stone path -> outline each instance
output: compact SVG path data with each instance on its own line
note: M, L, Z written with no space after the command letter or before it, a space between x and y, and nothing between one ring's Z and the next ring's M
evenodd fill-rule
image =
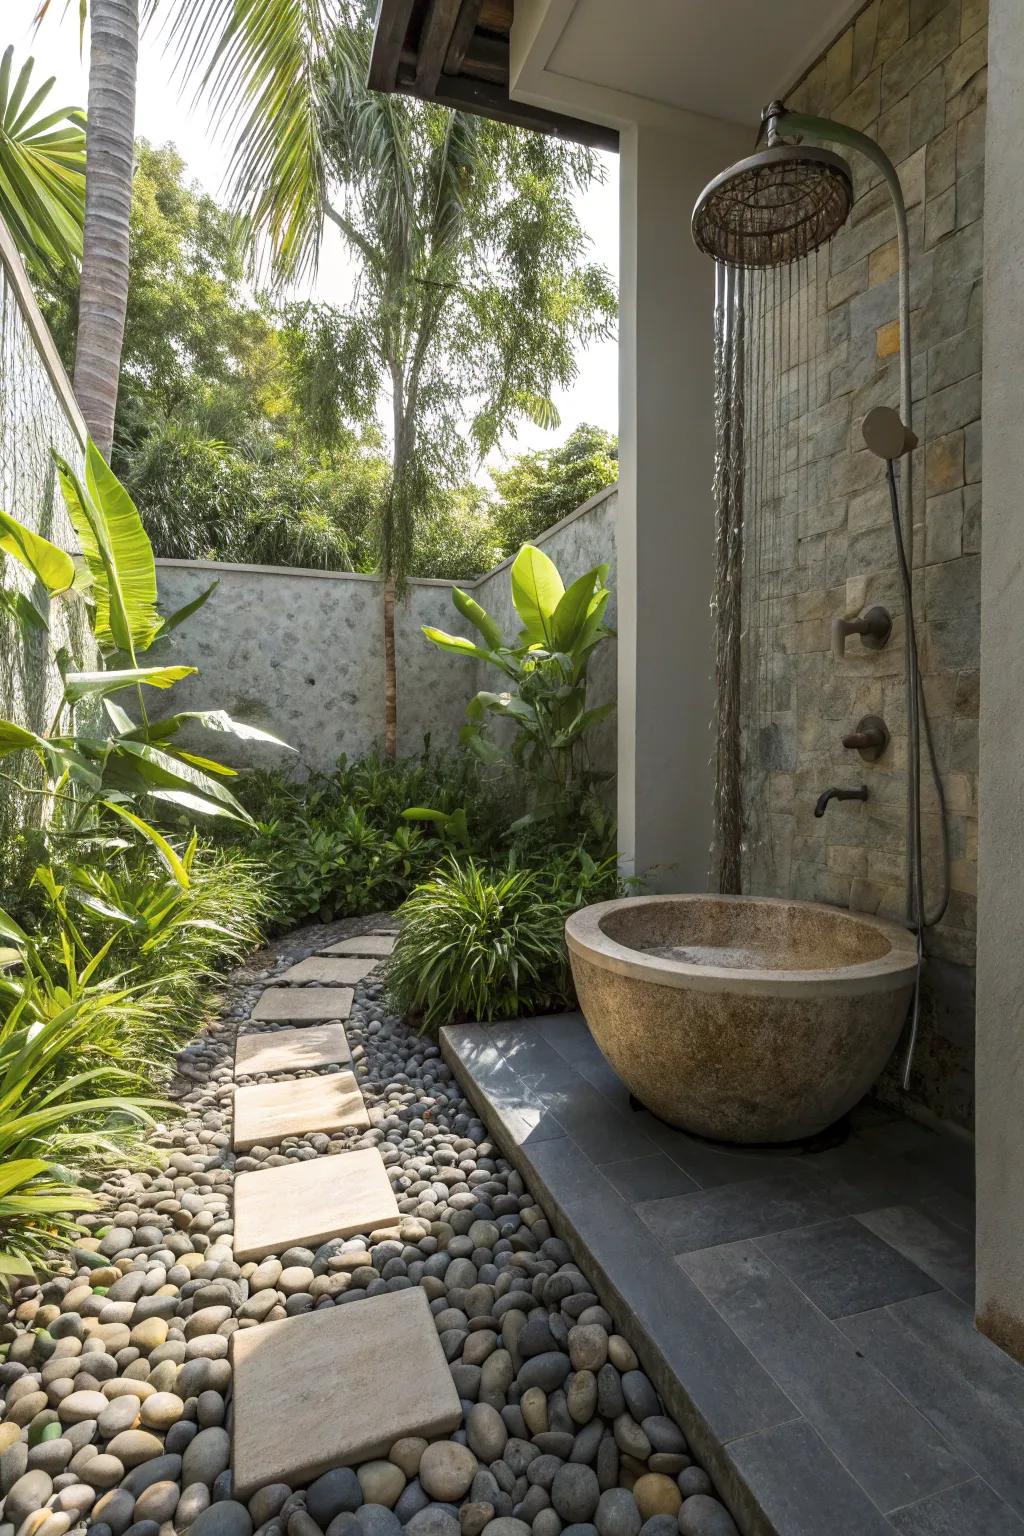
M351 1061L351 1054L344 1028L340 1023L296 1029L238 1033L235 1055L235 1077L287 1071L301 1071L327 1065L341 1065Z
M276 1081L236 1088L234 1109L234 1146L236 1151L245 1151L262 1144L273 1145L287 1138L314 1132L331 1133L347 1129L368 1127L370 1123L363 1098L354 1075L347 1070L333 1075L285 1081Z
M326 986L333 985L353 986L365 978L375 967L378 962L375 958L337 957L312 956L298 963L282 973L275 980L280 983L315 983Z
M350 987L318 987L298 988L273 986L266 989L257 1001L251 1016L255 1020L297 1023L330 1020L344 1020L349 1016L354 994Z
M359 920L294 933L228 979L222 1015L182 1052L173 1089L183 1115L148 1136L153 1160L135 1172L118 1169L100 1186L104 1209L81 1219L86 1236L37 1283L16 1283L10 1303L0 1302L0 1536L737 1536L685 1436L516 1169L505 1162L441 1058L438 1046L387 1013L381 980L371 973L327 1019L343 1016L352 1060L320 1076L276 1074L274 1082L235 1085L236 1032L286 1033L266 1018L259 1001L270 990L322 1008L327 987L272 987L282 970L381 923ZM348 1074L366 1101L360 1125L305 1131L236 1151L233 1111L246 1095L284 1085L304 1097ZM325 1183L307 1238L247 1259L246 1180L282 1173ZM418 1309L416 1340L427 1313L459 1401L458 1427L424 1399L392 1305ZM396 1208L348 1236L341 1202L356 1198L356 1158L380 1158ZM380 1341L362 1371L337 1365L333 1330ZM260 1469L234 1436L258 1432L275 1441ZM376 1418L411 1400L427 1434ZM313 1459L315 1438L328 1432L365 1434L369 1450L340 1439ZM298 1195L275 1201L259 1220L300 1219ZM363 1320L376 1307L396 1317L392 1327L371 1330ZM965 1504L964 1529L986 1528L983 1507ZM262 1361L287 1360L272 1376L253 1376ZM330 1349L291 1343L331 1333Z
M383 1456L403 1437L434 1438L458 1428L463 1412L424 1291L417 1288L368 1298L361 1307L334 1308L236 1333L233 1352L235 1406L233 1460L236 1497L247 1499L269 1481L299 1486L336 1466L351 1466Z
M297 1244L317 1248L331 1239L386 1228L398 1229L400 1218L397 1202L380 1152L375 1148L344 1153L338 1158L315 1158L239 1175L234 1186L234 1250L236 1263L286 1251Z

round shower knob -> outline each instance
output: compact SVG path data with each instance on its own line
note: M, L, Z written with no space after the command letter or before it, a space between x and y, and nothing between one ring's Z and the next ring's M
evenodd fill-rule
M877 406L869 410L862 423L862 434L866 445L870 451L886 461L895 460L918 445L918 439L911 429L904 424L897 411L889 407Z

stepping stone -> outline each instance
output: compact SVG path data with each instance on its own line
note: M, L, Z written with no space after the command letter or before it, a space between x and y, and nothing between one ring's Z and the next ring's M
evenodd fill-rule
M237 1331L230 1338L233 1371L232 1496L244 1502L260 1487L277 1481L299 1488L332 1467L358 1464L387 1454L396 1440L410 1435L432 1439L458 1428L463 1412L423 1289L416 1287Z
M344 1027L340 1024L264 1032L239 1033L236 1040L235 1076L311 1069L325 1065L345 1063L351 1061L351 1053Z
M237 1175L234 1190L234 1225L233 1252L236 1263L259 1259L297 1245L315 1249L332 1237L343 1238L397 1224L400 1219L397 1203L380 1151L373 1147Z
M239 1087L234 1090L234 1149L244 1152L257 1145L272 1145L287 1137L316 1132L332 1133L351 1127L366 1129L371 1124L356 1079L350 1071L314 1078Z
M312 956L294 965L274 978L274 983L298 983L313 982L337 985L354 986L373 970L377 962L373 959L341 958L329 958Z
M385 957L391 954L395 946L396 935L372 934L361 937L345 939L318 952L325 956L336 956Z
M354 994L352 987L324 987L299 989L271 986L262 993L251 1015L254 1020L260 1020L299 1023L327 1020L340 1020L349 1017Z

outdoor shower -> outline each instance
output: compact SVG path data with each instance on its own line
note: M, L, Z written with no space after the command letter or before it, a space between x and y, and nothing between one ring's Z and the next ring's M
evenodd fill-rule
M833 238L844 224L853 205L853 179L848 164L833 150L803 145L805 136L862 153L880 173L890 193L896 223L899 291L900 413L879 406L869 412L862 427L866 446L885 462L897 566L905 613L905 681L908 729L906 923L917 938L917 977L903 1081L906 1088L918 1032L923 929L940 921L949 900L949 852L944 799L921 682L912 597L913 531L912 451L917 441L912 428L912 411L908 228L905 202L895 166L877 143L865 134L831 120L789 111L777 101L764 110L757 138L767 146L722 172L700 194L692 217L694 243L722 267L740 272L739 293L744 269L777 268L799 261ZM925 908L921 816L921 766L922 728L939 808L943 855L942 893L934 912Z

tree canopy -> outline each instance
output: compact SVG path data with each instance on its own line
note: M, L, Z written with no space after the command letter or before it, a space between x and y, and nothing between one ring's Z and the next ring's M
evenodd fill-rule
M492 509L493 526L503 556L511 555L618 478L618 445L616 436L594 425L580 424L559 447L517 455L507 467L491 471L498 494Z

